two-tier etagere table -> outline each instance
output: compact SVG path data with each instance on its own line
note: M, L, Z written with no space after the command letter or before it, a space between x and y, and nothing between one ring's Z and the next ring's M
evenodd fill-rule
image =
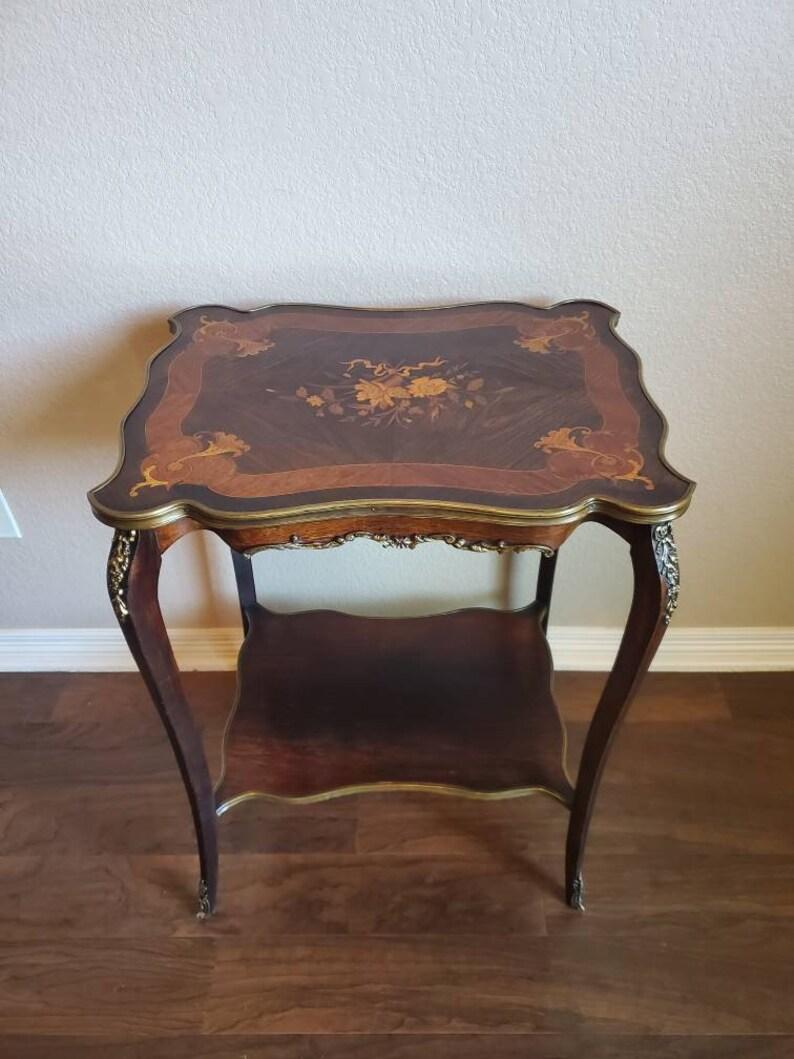
M664 419L643 389L637 355L615 334L616 311L598 302L578 300L543 309L517 303L490 303L431 309L377 310L281 304L249 312L208 305L180 312L171 322L174 339L151 361L144 393L123 423L122 458L112 478L89 494L95 515L115 530L107 569L112 606L172 743L191 806L200 857L199 915L215 908L218 880L217 819L239 801L256 797L302 802L373 790L401 788L498 799L544 790L569 808L565 892L572 907L583 908L582 858L596 791L612 737L660 642L678 600L678 562L670 524L689 504L694 484L671 469L663 457ZM515 613L479 608L419 619L369 619L327 611L277 615L257 602L250 556L260 549L336 547L361 536L402 548L436 540L467 551L538 550L541 554L535 601ZM566 774L564 729L551 691L552 666L546 628L558 551L578 525L599 521L628 542L634 577L633 601L621 646L589 727L575 786ZM217 533L232 549L245 637L240 653L237 701L225 736L223 776L213 789L200 735L185 697L158 602L160 557L178 538L197 529Z

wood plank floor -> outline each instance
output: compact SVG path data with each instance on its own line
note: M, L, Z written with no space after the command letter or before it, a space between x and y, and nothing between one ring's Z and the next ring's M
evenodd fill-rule
M373 795L292 809L249 802L221 820L221 909L205 924L193 918L197 867L187 806L165 737L138 675L0 675L0 1056L4 1059L419 1059L686 1059L794 1058L794 674L650 676L613 751L599 800L585 867L588 911L577 915L562 904L562 874L566 811L549 798L483 804L421 795ZM219 739L233 687L233 674L188 674L185 681L207 735L212 767L217 774ZM570 728L574 763L602 675L558 674L555 687Z

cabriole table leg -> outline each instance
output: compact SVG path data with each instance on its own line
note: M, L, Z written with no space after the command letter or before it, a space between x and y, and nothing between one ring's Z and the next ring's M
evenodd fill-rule
M589 825L599 783L611 743L622 719L660 643L678 600L679 573L677 553L669 522L652 526L622 524L618 526L603 520L629 541L634 577L633 599L627 623L616 659L597 706L588 732L582 755L568 830L566 853L566 898L571 907L584 910L582 864Z
M112 604L123 633L164 725L180 770L192 812L196 832L200 865L199 900L198 916L202 919L213 912L216 900L218 877L218 859L214 795L201 737L195 725L185 697L158 600L158 589L161 555L156 533L152 530L115 532L108 562L108 588Z
M257 602L251 555L232 549L232 557L238 594L244 636L248 636L249 624L248 612Z
M556 551L550 555L541 555L538 573L535 602L543 608L544 612L541 621L542 628L545 634L548 628L549 616L558 552Z

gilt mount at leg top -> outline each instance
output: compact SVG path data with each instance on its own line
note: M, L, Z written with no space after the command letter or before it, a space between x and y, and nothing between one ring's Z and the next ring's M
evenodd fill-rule
M680 581L680 576L678 554L670 522L655 525L652 529L652 536L654 553L659 574L666 585L666 600L664 618L665 625L669 625L671 618L678 604Z
M129 611L127 603L127 588L130 568L138 540L138 530L117 530L114 535L107 566L107 582L110 599L119 622L123 622L129 617Z

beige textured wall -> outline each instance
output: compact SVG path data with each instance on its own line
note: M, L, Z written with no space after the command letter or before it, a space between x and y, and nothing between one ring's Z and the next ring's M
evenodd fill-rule
M510 297L539 302L595 297L622 309L621 334L644 355L646 384L671 421L668 457L700 485L679 533L683 578L679 625L794 625L794 461L791 278L791 34L781 5L734 0L719 7L703 0L556 4L539 0L418 0L320 3L298 0L109 4L97 0L5 1L0 12L4 75L2 327L0 331L0 483L23 529L23 540L0 540L0 627L112 625L102 579L109 532L92 519L83 494L115 465L118 421L140 389L145 359L167 336L165 317L178 308L208 300L246 307L277 299L396 305ZM471 557L434 545L407 555L358 542L333 554L274 554L257 559L263 596L283 607L331 601L358 610L433 610L469 600L498 604L528 596L532 558ZM588 526L566 547L554 617L558 623L617 625L626 605L629 573L621 544ZM195 539L175 547L165 575L168 616L182 626L234 622L230 565L215 542Z

